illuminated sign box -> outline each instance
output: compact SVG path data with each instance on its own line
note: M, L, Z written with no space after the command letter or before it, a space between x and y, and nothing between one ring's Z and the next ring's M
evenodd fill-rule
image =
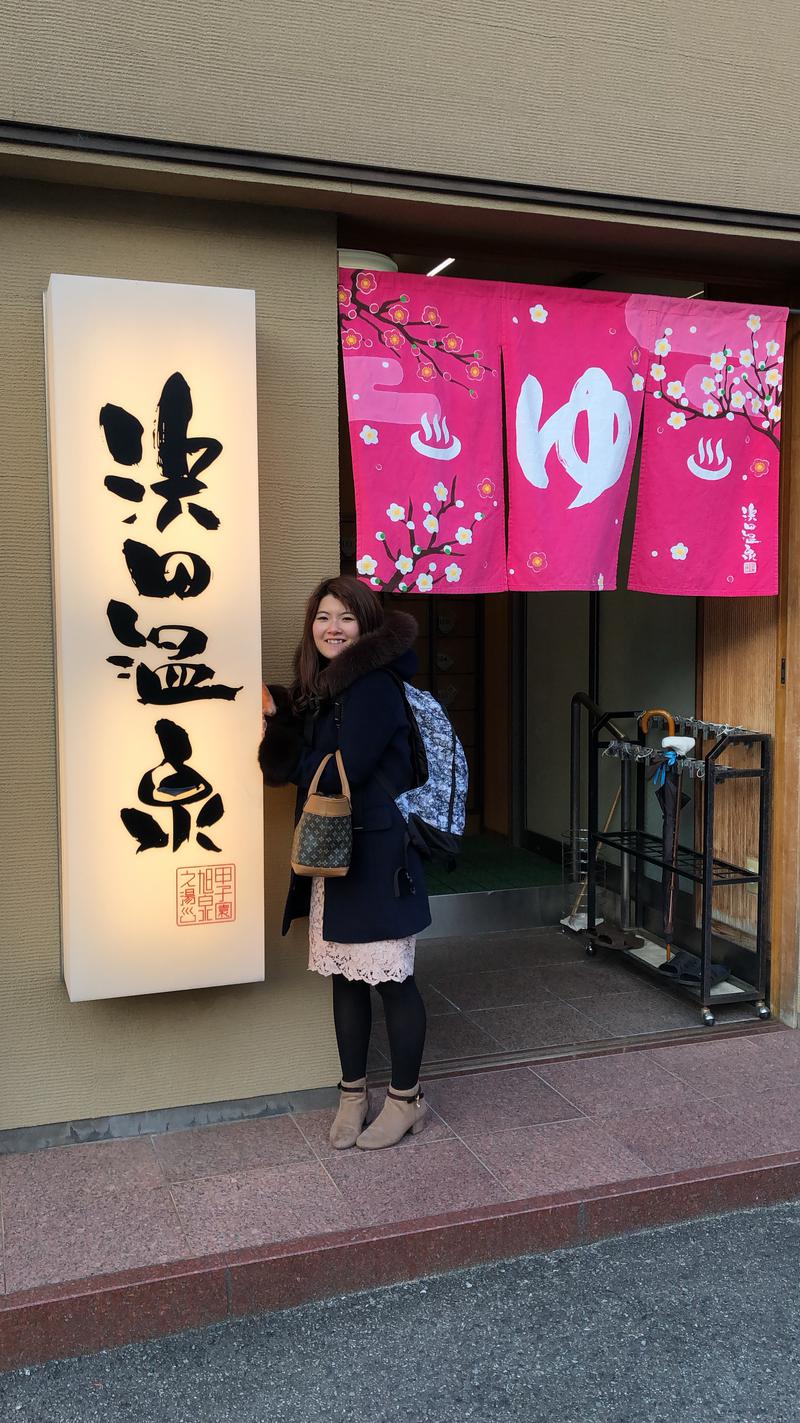
M55 608L63 962L67 991L75 1001L256 981L264 978L263 801L256 751L260 725L261 648L254 292L53 274L45 298L45 315Z

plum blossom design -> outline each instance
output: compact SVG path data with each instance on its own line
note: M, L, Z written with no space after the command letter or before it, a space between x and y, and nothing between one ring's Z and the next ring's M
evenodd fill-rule
M768 473L770 468L770 460L765 457L757 457L750 464L749 471L753 476L758 478L762 477Z
M497 371L486 362L480 350L464 350L465 338L454 331L437 306L425 302L419 316L414 316L409 296L401 291L382 302L368 299L377 291L378 283L374 274L366 270L343 274L339 288L340 315L359 322L390 349L399 350L407 343L418 365L418 374L426 383L438 376L468 391L473 398L477 398L476 385L487 375L497 375ZM345 352L358 350L358 346L344 343Z
M370 446L377 445L379 441L379 435L377 429L365 424L359 432L359 437L366 446Z
M406 344L406 338L398 329L394 328L382 333L381 338L385 345L392 349L398 350Z
M670 377L665 362L671 346L666 333L654 343L654 353L663 357L652 364L650 373L655 386L653 395L671 407L680 420L670 416L666 423L675 430L696 419L723 417L727 420L741 419L778 447L780 442L779 427L781 417L782 359L779 341L772 338L761 347L756 337L762 326L762 318L754 313L744 322L750 337L749 346L742 346L735 357L732 345L710 352L708 359L709 371L698 381L704 399L695 401L686 394L685 382Z
M671 547L670 552L674 561L686 561L689 551L688 547L684 542L679 542Z
M635 373L632 377L632 386L633 390L638 392L644 390L645 381L644 376L640 373Z
M527 561L528 566L534 573L539 573L545 570L548 565L547 555L539 550L530 554Z
M477 487L478 492L481 498L486 499L491 499L495 493L496 488L495 484L489 477L485 477L479 483Z
M345 328L342 333L342 345L345 350L350 351L356 351L362 346L362 337L358 332L351 328Z
M494 516L495 508L487 514L476 511L470 524L465 524L464 501L457 497L457 482L454 478L450 489L442 480L432 489L436 504L426 501L421 508L424 516L419 525L414 513L413 501L409 501L407 510L397 501L391 502L386 512L390 522L386 529L377 531L374 538L384 549L389 565L388 570L379 572L379 561L367 553L356 563L357 571L377 589L387 593L405 593L411 591L427 591L441 583L453 585L461 580L463 568L457 559L464 556L473 542L474 530L486 519ZM443 567L437 561L437 554L452 560Z
M547 320L549 314L547 309L542 304L538 303L529 309L531 321L536 324L544 324Z

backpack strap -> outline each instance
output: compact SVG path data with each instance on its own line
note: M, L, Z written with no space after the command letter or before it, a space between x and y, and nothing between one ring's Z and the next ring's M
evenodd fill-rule
M451 721L450 725L451 737L451 784L448 814L448 831L452 830L457 785L456 774L456 737L455 730Z

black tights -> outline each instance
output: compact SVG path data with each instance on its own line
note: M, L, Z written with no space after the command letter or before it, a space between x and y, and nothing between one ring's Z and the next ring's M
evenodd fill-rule
M426 1029L426 1010L413 975L401 982L387 981L375 985L383 1003L390 1049L392 1074L390 1083L398 1090L411 1090L418 1083ZM372 1021L371 992L369 983L350 979L335 973L332 977L334 1020L343 1080L347 1082L357 1081L365 1076Z

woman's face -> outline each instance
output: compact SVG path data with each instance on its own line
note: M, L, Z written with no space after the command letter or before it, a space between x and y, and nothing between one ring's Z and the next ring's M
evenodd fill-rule
M329 594L321 600L312 627L314 642L319 653L326 659L333 659L360 637L360 628L355 616L339 599Z

